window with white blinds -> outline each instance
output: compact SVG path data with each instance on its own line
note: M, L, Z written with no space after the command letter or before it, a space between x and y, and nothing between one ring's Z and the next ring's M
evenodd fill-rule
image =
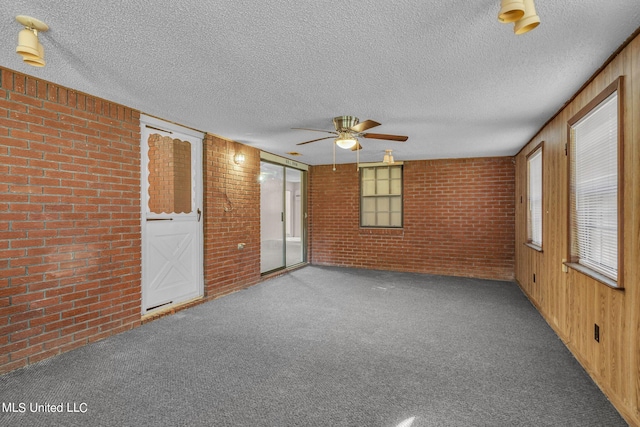
M619 226L618 222L619 204L619 176L622 172L618 163L619 137L618 132L619 126L618 93L616 85L615 90L586 113L570 124L571 173L570 188L571 261L588 268L617 282L618 278L619 249Z
M528 184L527 199L528 204L527 219L527 242L536 247L542 248L542 164L542 145L540 145L528 156L527 161Z

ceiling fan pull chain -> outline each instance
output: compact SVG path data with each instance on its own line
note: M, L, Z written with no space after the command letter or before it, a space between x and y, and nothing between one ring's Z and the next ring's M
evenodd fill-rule
M333 171L336 171L335 161L336 153L336 144L334 141L333 146Z

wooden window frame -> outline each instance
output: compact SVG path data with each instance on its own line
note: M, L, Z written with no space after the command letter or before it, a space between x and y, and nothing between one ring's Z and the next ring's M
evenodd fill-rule
M567 170L568 176L567 183L568 187L567 196L568 205L567 216L567 261L565 265L590 277L614 289L624 289L624 267L623 263L624 233L623 225L624 201L624 118L625 108L623 87L624 79L621 75L601 92L567 122L567 148L568 166ZM571 156L572 132L573 126L598 106L613 93L617 93L618 120L617 125L617 160L618 164L617 179L617 279L613 279L593 269L578 263L578 259L572 254L572 222L571 218L573 207L571 200L572 192L571 186L572 178L572 160Z
M527 234L526 245L531 248L542 253L544 241L543 237L544 231L544 152L544 141L542 141L532 150L526 155L527 175L527 180L526 195L527 199L526 214L526 220ZM541 240L540 244L538 244L531 239L531 209L530 186L530 180L531 176L530 171L530 158L539 152L540 154L540 184L541 188L540 195L540 207L541 211L540 218Z

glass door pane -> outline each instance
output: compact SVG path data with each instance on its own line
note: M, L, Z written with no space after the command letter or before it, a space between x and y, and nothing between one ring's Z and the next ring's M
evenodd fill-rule
M303 226L302 181L303 173L299 170L290 168L286 168L285 172L286 178L285 203L285 216L286 266L294 265L303 262Z
M163 136L157 133L149 135L148 142L148 212L155 213L192 213L192 165L191 154L192 150L190 142L167 136Z
M260 182L261 212L261 273L285 267L284 254L284 201L284 167L265 162L261 162Z

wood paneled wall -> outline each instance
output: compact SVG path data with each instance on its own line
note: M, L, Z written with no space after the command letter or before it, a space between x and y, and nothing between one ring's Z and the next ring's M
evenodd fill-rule
M526 145L516 157L516 278L522 289L627 421L632 425L640 425L640 36L636 36ZM619 76L624 76L622 93L624 98L624 171L624 204L623 217L624 243L623 258L624 290L613 289L574 270L563 271L563 259L567 258L568 234L567 214L568 210L568 164L564 149L568 141L567 121ZM543 251L539 252L525 245L526 235L527 155L543 140ZM594 340L594 323L600 326L600 342Z

